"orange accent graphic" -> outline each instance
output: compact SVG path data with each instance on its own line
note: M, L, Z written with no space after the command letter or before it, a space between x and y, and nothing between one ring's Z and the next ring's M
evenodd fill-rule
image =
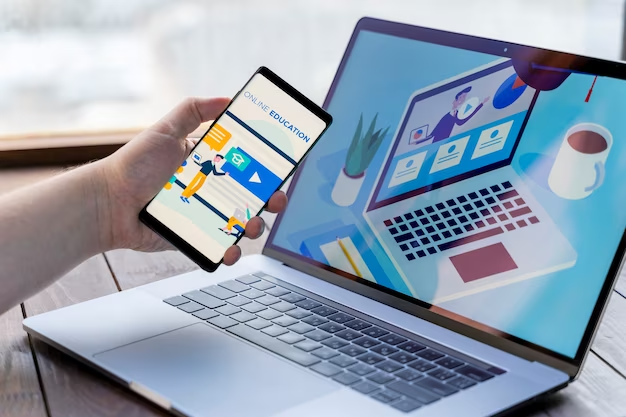
M220 151L225 145L232 136L232 134L220 125L216 123L207 133L203 139L213 150Z
M513 84L512 88L513 90L525 85L526 85L522 79L518 76L517 76Z

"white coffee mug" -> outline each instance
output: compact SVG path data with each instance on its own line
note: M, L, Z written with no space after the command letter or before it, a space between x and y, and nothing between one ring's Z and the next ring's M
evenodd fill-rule
M585 198L602 185L605 175L605 163L613 143L612 134L603 126L591 123L579 123L568 130L562 143L553 166L549 174L548 183L552 191L560 197L573 200Z

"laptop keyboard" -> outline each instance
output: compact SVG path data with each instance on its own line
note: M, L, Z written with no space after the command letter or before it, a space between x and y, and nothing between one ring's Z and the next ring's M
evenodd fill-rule
M514 188L509 181L486 188L395 217L384 221L384 225L395 240L406 257L410 261L438 253L452 248L539 223L539 220L525 201Z
M478 361L414 335L395 330L389 325L328 301L319 301L303 291L279 285L254 275L246 275L239 278L166 299L167 303L229 333L242 338L324 376L404 412L409 412L474 386L504 373L504 370L488 365L481 365Z

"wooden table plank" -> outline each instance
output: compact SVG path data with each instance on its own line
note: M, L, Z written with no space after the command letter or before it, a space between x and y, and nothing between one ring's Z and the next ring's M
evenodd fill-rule
M620 276L617 283L616 282L615 290L621 294L622 296L626 297L626 273L625 269L622 269Z
M144 416L167 415L162 411L157 409L136 395L90 369L86 366L42 342L36 341L34 347L49 408L51 417L62 416ZM99 255L88 260L54 284L25 303L25 309L28 316L34 315L115 292L117 288L103 256Z
M31 348L28 337L22 329L21 323L23 319L21 306L17 306L0 316L0 365L0 416L27 417L42 417L47 416L44 400L39 382Z
M626 376L626 299L621 294L614 292L612 296L594 342L592 349L609 364L624 376Z

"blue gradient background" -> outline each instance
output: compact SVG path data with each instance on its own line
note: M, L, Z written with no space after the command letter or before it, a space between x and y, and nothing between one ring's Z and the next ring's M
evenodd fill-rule
M589 104L583 102L594 78L588 75L573 74L555 91L541 92L515 155L512 165L578 253L577 264L572 268L440 304L443 308L570 357L575 355L626 223L626 188L622 185L626 174L626 127L623 122L626 81L599 77ZM302 240L338 225L356 225L386 274L385 285L407 294L406 287L363 219L362 213L378 172L409 98L414 91L493 61L499 57L362 31L357 40L328 110L334 116L334 123L308 157L301 171L298 183L272 243L287 250L299 253ZM606 182L587 199L572 201L557 198L547 187L547 175L568 128L583 121L602 124L612 132L614 143L607 160ZM330 195L361 113L367 122L378 112L378 126L391 126L390 131L366 174L363 186L355 203L343 209L332 202ZM519 297L532 292L534 297ZM505 312L514 313L504 320Z

